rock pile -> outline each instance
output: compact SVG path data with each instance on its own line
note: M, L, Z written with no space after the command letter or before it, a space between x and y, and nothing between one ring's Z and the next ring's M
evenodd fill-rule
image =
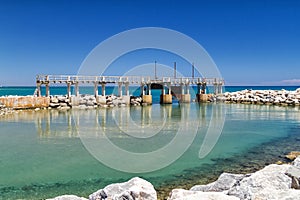
M68 109L72 107L72 106L68 97L66 96L51 96L50 98L50 102L49 107L51 108L64 109Z
M281 90L245 90L234 92L226 92L223 94L215 95L209 100L214 101L223 101L227 103L234 103L255 104L275 105L292 106L290 105L296 106L294 105L299 106L300 104L300 88L296 89L298 90L292 91L288 91L283 89Z
M189 190L179 189L173 189L169 195L168 200L199 200L197 199L206 200L267 200L271 199L278 200L286 200L291 199L296 200L300 200L300 156L293 161L292 165L286 164L280 165L272 164L252 174L237 174L223 173L215 182L205 185L196 185ZM122 199L133 200L137 199L148 200L157 200L157 195L153 186L148 182L140 178L136 177L124 183L111 184L90 195L89 196L89 200L117 200ZM69 195L64 195L51 200L86 200L85 198Z
M130 105L137 106L143 105L142 104L142 98L140 97L131 96L130 99Z
M207 185L198 185L191 188L190 191L199 191L198 197L200 197L205 193L215 192L225 194L230 197L237 197L237 199L245 200L256 199L264 200L273 199L300 199L300 193L299 186L300 172L300 168L296 167L298 163L299 165L300 157L299 160L295 161L293 165L283 164L285 165L279 165L273 164L268 166L261 170L251 174L244 175L240 175L224 173L220 176L218 180L214 182ZM174 199L172 196L173 190L169 199L169 200ZM186 195L185 198L190 199ZM224 199L223 197L218 199Z
M138 106L143 105L142 98L133 96L127 97L128 96L119 97L112 95L104 96L106 97L100 96L96 97L92 95L82 95L78 97L72 96L69 98L66 96L51 96L50 98L50 102L49 107L58 109L65 110L72 108L87 109L101 107L115 107L117 106L122 107L127 105L128 104L135 106ZM126 98L130 98L131 99L127 102Z
M128 181L123 183L118 183L109 185L104 188L97 191L89 196L89 200L126 200L133 200L137 199L144 200L156 200L157 198L157 194L152 184L149 182L140 178L136 177ZM49 199L50 200L88 200L84 198L72 195L65 195Z
M106 105L110 107L120 106L123 107L121 106L126 106L126 102L125 101L122 97L118 97L114 95L108 95L110 96L106 96Z
M0 116L5 115L11 113L13 113L13 109L7 108L6 107L6 106L0 103Z

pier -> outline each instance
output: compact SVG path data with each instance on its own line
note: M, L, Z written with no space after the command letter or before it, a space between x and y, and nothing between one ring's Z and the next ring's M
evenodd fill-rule
M106 96L106 85L113 85L118 87L118 96L123 98L126 102L130 102L130 97L129 86L131 85L140 86L142 101L148 104L152 104L152 100L151 89L161 89L160 103L165 104L172 104L172 97L177 98L182 103L191 103L190 86L197 86L197 101L201 102L207 100L207 86L213 86L213 93L218 94L223 93L222 88L225 80L217 78L188 77L156 77L152 80L150 76L95 76L61 75L37 75L36 80L36 95L41 97L41 88L44 84L46 91L45 96L50 97L50 85L55 84L55 85L59 84L66 85L67 89L67 96L71 98L71 86L73 86L75 90L75 97L80 97L79 85L89 85L94 87L94 95L100 102L102 98ZM99 95L98 87L101 86L101 95ZM125 88L125 94L123 94L123 88Z

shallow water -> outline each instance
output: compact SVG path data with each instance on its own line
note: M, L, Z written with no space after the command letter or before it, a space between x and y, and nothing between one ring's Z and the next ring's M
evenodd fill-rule
M128 107L90 110L77 110L61 111L55 110L23 111L0 118L0 198L5 199L39 199L66 194L74 194L85 196L108 184L123 181L135 176L140 176L150 181L157 189L167 185L184 185L188 182L202 182L196 174L211 173L212 177L201 177L207 180L213 179L224 170L228 160L236 167L246 168L244 158L246 154L248 160L262 153L264 148L267 148L291 137L291 133L299 135L299 107L287 107L229 104L201 104L193 103L181 105L176 104L163 106L157 105L142 107ZM172 148L173 154L161 154L151 158L146 156L135 162L107 149L106 144L111 143L128 152L137 153L153 152L162 149L173 142L179 134L182 141ZM164 168L151 172L131 173L115 170L103 164L94 157L101 159L105 156L112 159L119 168L124 170L155 168L177 153L176 150L182 148L183 155L172 164ZM275 158L282 148L279 144L277 148L269 149L269 154ZM208 130L212 128L219 128L224 119L224 126L220 135ZM187 141L193 141L186 148L179 146ZM299 141L288 141L291 146ZM202 151L203 158L199 158L200 148ZM179 128L182 132L178 133Z

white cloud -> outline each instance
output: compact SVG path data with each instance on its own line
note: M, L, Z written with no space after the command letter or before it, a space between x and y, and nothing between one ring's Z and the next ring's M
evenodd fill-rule
M300 84L300 79L291 79L287 80L283 80L280 82L291 85L296 85Z

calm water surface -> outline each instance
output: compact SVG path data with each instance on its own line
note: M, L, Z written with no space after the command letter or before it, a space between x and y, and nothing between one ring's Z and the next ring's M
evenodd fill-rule
M285 107L227 104L202 104L192 103L181 105L176 104L163 106L157 104L144 107L128 107L90 110L77 110L61 111L55 110L21 111L12 115L8 115L0 118L0 199L41 199L66 194L75 194L85 196L110 183L124 181L132 177L137 176L145 178L158 187L186 171L195 169L199 170L210 165L212 170L217 170L220 166L214 163L220 159L246 154L249 150L282 138L287 138L293 130L298 129L300 117L298 107ZM189 126L197 126L197 132L192 144L178 160L165 168L150 173L126 173L109 168L94 158L84 146L82 139L91 138L100 142L106 142L104 136L117 146L131 152L150 152L161 148L170 143L175 137L182 121ZM211 152L203 158L199 158L199 150L207 141L211 146L215 142L205 140L208 128L222 123L223 116L225 116L225 123L221 134ZM133 123L141 127L150 127L157 132L154 136L142 139L135 138L127 134ZM185 132L187 138L192 136L191 130L187 128ZM135 134L144 134L143 130L136 129ZM128 163L124 162L119 165L135 165L135 163ZM116 155L107 153L115 159L121 159ZM99 145L100 151L103 146Z

